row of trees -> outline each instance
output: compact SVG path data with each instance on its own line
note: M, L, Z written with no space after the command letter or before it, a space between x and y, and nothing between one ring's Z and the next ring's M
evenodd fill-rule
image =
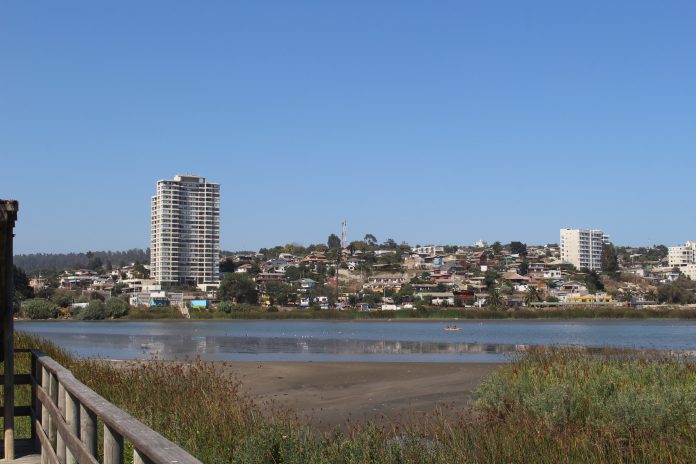
M110 318L121 318L128 314L129 310L129 306L127 302L122 299L113 297L104 302L99 299L93 299L87 302L87 305L83 307L73 306L68 313L75 319L88 320L100 320ZM54 301L46 299L40 299L30 299L23 302L21 308L23 315L31 319L50 319L58 317L62 312L60 311L61 305Z
M114 266L124 266L131 263L138 262L149 262L149 256L150 250L149 249L132 249L124 251L90 251L83 253L59 253L49 254L45 253L23 254L14 256L14 263L26 272L33 273L40 271L61 271L65 269L77 269L84 268L98 270L104 268L109 270Z

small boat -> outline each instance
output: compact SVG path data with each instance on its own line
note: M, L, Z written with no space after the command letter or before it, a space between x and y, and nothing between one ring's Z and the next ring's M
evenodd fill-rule
M448 326L443 329L446 331L459 331L464 330L460 327L454 326Z

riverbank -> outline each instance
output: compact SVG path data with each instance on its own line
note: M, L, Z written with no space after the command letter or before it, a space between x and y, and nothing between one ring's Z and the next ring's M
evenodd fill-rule
M336 427L345 428L348 423L365 424L371 421L383 425L408 422L439 409L449 420L454 420L461 410L470 407L474 399L474 393L483 379L501 365L494 363L386 363L266 362L260 363L236 362L232 363L215 363L223 372L240 380L242 390L256 401L266 413L272 413L275 407L287 408L296 413L302 422L309 424L313 429L327 431Z
M696 307L688 306L659 306L643 308L636 308L621 306L601 306L585 306L530 308L451 308L429 307L405 310L385 311L332 310L292 309L270 311L260 307L249 307L241 311L224 312L212 310L191 310L190 315L193 320L257 319L264 320L378 320L393 319L405 320L414 319L452 320L461 319L477 320L522 319L555 319L559 320L582 319L680 319L691 320L696 319ZM124 319L131 320L164 320L185 318L178 311L170 308L145 310L132 310Z

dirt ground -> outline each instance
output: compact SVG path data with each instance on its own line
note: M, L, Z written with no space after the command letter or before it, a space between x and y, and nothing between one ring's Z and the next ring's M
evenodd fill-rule
M349 421L354 423L375 420L380 423L392 423L408 421L434 411L439 407L443 414L453 416L470 405L474 397L473 392L484 378L497 368L500 364L482 363L346 363L304 362L283 363L279 362L226 362L223 368L242 382L243 389L268 411L274 407L289 408L316 428L326 430L336 427L344 428Z

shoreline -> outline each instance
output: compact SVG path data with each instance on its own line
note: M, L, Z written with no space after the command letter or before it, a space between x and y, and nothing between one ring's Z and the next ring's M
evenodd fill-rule
M126 317L113 319L89 320L83 320L67 318L43 319L14 318L14 322L51 322L60 323L64 322L97 323L157 322L206 322L253 321L276 322L304 322L308 321L329 322L363 322L367 323L380 322L431 322L436 323L449 322L528 322L551 321L619 321L623 322L660 321L673 321L696 322L696 318L686 317L671 317L667 316L655 317L651 316L639 317L592 317L588 316L578 317L550 317L501 317L487 318L453 317L405 317L383 318L336 318L328 317L324 318L316 317L271 318L265 317L189 318L130 318Z

